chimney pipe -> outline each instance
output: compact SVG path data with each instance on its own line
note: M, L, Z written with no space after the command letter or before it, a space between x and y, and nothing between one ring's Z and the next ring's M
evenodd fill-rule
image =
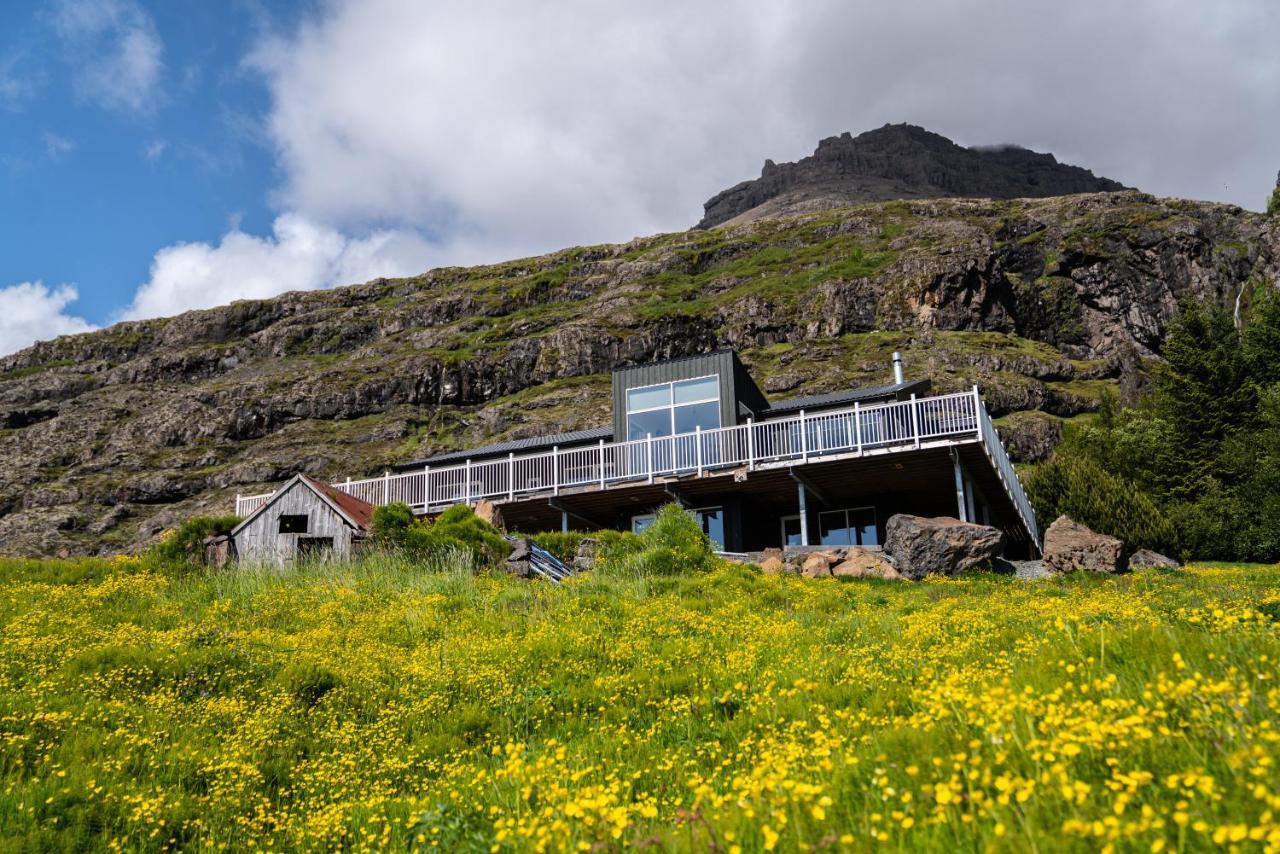
M892 355L894 378L895 384L901 384L905 382L903 363L902 357L900 352L895 351Z

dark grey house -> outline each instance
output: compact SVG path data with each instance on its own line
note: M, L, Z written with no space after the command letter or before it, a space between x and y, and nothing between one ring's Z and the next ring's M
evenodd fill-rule
M372 504L404 501L423 514L436 514L451 504L485 498L500 504L507 526L527 532L560 528L640 530L652 520L656 507L675 500L689 509L720 548L745 552L778 545L879 545L887 518L898 512L953 517L995 525L1006 532L1010 554L1030 554L1040 550L1035 516L976 388L960 393L930 396L928 380L906 381L896 353L892 383L788 400L769 401L733 352L725 351L614 370L612 384L613 420L598 428L505 442L405 463L383 477L334 485ZM265 499L257 496L238 501L238 513Z

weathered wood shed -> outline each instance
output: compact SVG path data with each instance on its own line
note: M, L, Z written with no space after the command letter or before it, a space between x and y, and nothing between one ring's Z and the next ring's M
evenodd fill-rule
M374 510L373 505L300 473L285 484L260 507L246 517L232 532L237 558L243 562L282 565L290 565L300 558L349 558L352 554L354 545L367 535Z

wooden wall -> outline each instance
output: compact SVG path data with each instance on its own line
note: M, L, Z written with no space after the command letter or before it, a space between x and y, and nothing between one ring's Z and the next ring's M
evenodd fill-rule
M352 552L353 528L317 494L299 481L292 486L235 535L236 553L240 562L283 565L291 565L296 559L299 540L304 538L333 537L333 557L348 558ZM308 515L308 525L306 534L279 534L279 517L291 514Z

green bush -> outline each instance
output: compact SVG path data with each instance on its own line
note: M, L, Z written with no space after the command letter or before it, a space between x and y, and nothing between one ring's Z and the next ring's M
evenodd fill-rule
M582 541L587 538L595 538L597 534L578 531L547 531L535 533L529 537L531 541L563 562L567 563L573 559Z
M1053 460L1037 467L1027 480L1027 490L1042 523L1046 526L1062 514L1096 531L1123 539L1129 551L1143 548L1175 553L1180 552L1175 528L1150 498L1135 485L1109 472L1092 459L1084 456L1057 455Z
M228 534L241 520L239 516L229 515L227 516L199 516L190 518L174 531L168 533L153 549L153 554L161 563L176 567L193 567L203 565L204 559L203 541L210 536Z
M471 507L463 504L451 506L434 521L416 518L408 506L400 502L376 508L372 519L371 534L375 545L400 551L416 561L436 560L449 550L463 550L473 555L477 564L493 564L504 559L509 552L509 545L498 530L475 515Z
M716 564L712 543L695 519L677 504L671 503L660 508L652 525L638 535L629 535L632 539L619 539L609 545L601 559L601 566L623 570L626 574L642 576L667 576L710 571Z

